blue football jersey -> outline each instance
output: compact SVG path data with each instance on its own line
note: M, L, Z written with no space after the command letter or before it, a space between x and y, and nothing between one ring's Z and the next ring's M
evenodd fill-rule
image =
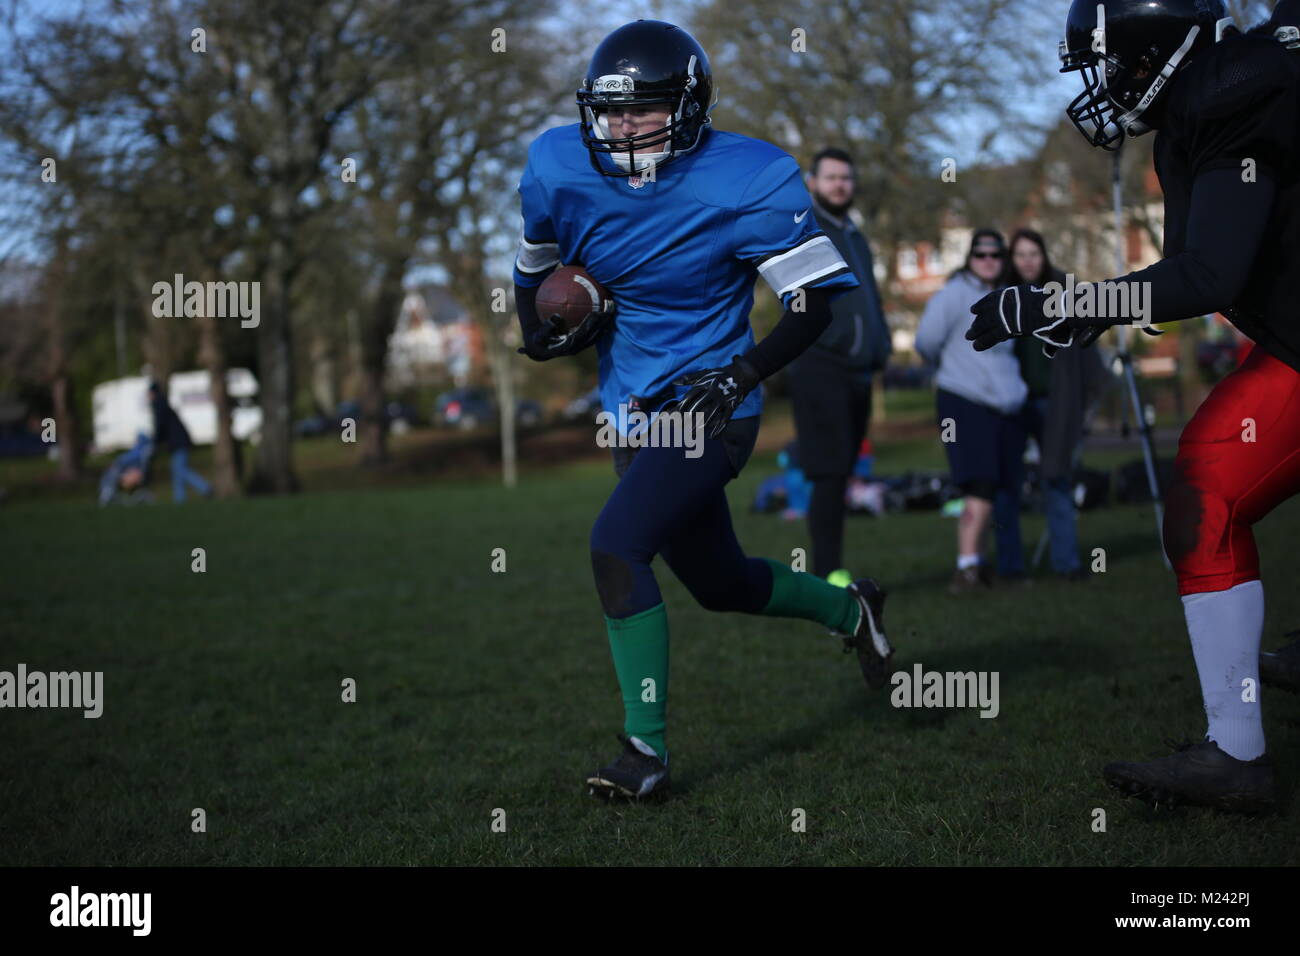
M681 375L726 365L755 344L749 319L756 278L761 274L785 305L798 288L822 287L843 292L859 284L829 238L819 231L796 160L772 144L733 133L708 130L695 150L657 169L655 178L601 176L593 170L577 124L549 129L532 144L519 187L524 225L514 270L517 285L535 287L560 263L582 266L612 294L617 306L615 329L598 342L602 408L617 418L620 404L670 391L679 398L686 388L670 384ZM735 412L736 419L761 413L761 389L755 389Z

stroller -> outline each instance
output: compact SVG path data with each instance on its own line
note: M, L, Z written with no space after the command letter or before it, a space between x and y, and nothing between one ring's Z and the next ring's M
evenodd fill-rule
M152 455L152 438L144 432L140 432L133 447L115 458L101 478L99 489L99 504L102 508L116 501L128 505L153 502L153 496L148 487L150 462Z

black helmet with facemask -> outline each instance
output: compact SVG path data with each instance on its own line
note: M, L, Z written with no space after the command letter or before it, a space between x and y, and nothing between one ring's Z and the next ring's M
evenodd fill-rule
M1151 129L1143 119L1154 107L1172 76L1198 51L1214 44L1229 21L1221 0L1074 0L1067 17L1066 39L1060 44L1061 72L1081 71L1085 88L1066 110L1071 120L1092 145L1114 151L1126 135L1140 135Z
M708 58L699 43L687 31L663 21L639 20L617 29L603 40L594 53L582 88L577 92L582 138L596 172L610 176L624 176L666 163L697 148L710 121L709 112L712 106L713 84ZM652 106L664 107L669 114L667 126L629 137L615 136L607 121L610 108L631 109ZM602 153L614 160L614 169L599 161Z

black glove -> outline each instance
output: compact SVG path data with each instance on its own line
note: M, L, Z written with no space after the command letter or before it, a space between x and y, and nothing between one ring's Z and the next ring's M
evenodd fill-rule
M595 343L604 332L612 326L616 310L612 307L604 312L591 312L575 327L566 331L562 328L558 316L554 315L544 318L518 352L538 361L544 361L552 358L577 354Z
M730 365L685 375L675 380L673 384L688 387L688 391L671 409L686 416L703 415L703 431L709 438L716 438L722 433L734 412L748 394L761 380L757 371L740 356L734 356Z
M1053 296L1042 288L1030 285L1019 285L994 291L979 300L970 309L975 318L965 337L974 343L975 351L983 351L1011 338L1030 334L1044 342L1044 353L1050 358L1059 349L1073 345L1075 332L1062 314L1063 295L1057 294L1053 309L1055 316L1047 316L1048 305Z

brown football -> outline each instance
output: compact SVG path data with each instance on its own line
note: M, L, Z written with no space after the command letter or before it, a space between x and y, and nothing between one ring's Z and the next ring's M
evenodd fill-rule
M566 265L558 268L547 277L539 288L536 298L537 315L543 320L552 315L558 316L558 321L566 331L575 327L591 312L602 312L612 310L614 305L609 292L579 266Z

